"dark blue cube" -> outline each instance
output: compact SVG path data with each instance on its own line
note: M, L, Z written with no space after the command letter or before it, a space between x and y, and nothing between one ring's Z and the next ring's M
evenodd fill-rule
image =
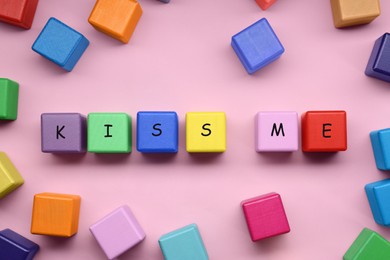
M137 112L137 151L144 153L178 153L178 117L176 112L143 112Z
M390 33L386 33L374 42L375 43L370 57L366 68L365 73L368 76L380 79L385 81L390 82Z
M39 246L35 243L22 236L15 232L9 229L5 229L0 232L0 259L8 260L31 260L37 252L39 250Z

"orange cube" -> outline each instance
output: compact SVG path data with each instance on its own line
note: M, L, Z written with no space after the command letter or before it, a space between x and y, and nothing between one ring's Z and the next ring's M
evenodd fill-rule
M256 0L256 3L260 6L262 10L265 10L269 8L276 0Z
M31 233L45 235L66 237L70 237L77 233L78 228L80 205L80 196L75 195L48 193L35 194L34 199L32 216Z
M140 4L135 0L98 0L95 5L88 20L91 25L96 29L124 43L128 43L142 14L142 10Z
M302 115L302 150L305 152L330 152L345 151L347 148L347 136L346 115L346 111L309 111Z

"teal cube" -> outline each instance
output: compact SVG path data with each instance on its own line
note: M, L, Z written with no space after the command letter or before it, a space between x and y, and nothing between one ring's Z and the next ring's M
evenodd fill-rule
M208 255L199 232L198 228L196 224L191 224L189 225L171 232L164 235L159 239L159 244L165 259L166 260L209 260Z
M374 155L377 168L381 170L390 170L390 128L386 128L388 129L384 129L373 131L370 133L370 137Z
M381 225L390 227L390 178L385 180L379 181L365 185L365 189L366 193L371 209L375 222Z
M16 82L6 78L0 78L0 120L15 120L17 119L18 109L18 102L19 84Z

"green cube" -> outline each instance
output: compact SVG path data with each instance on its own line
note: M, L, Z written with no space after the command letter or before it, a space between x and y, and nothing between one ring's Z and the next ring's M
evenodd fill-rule
M95 153L130 153L132 148L132 131L131 118L128 114L124 113L89 113L88 116L88 151Z
M18 107L18 100L19 84L16 82L9 79L4 78L0 78L0 120L15 120L17 119Z
M343 258L345 260L377 260L390 259L390 242L388 241L377 233L365 227L345 254Z

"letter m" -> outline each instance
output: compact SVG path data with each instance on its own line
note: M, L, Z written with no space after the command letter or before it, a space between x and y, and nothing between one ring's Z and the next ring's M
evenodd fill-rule
M271 136L274 136L274 133L276 133L276 136L280 136L279 135L281 131L283 138L285 135L283 127L283 124L281 123L280 122L279 127L278 129L276 123L274 123L272 129Z

